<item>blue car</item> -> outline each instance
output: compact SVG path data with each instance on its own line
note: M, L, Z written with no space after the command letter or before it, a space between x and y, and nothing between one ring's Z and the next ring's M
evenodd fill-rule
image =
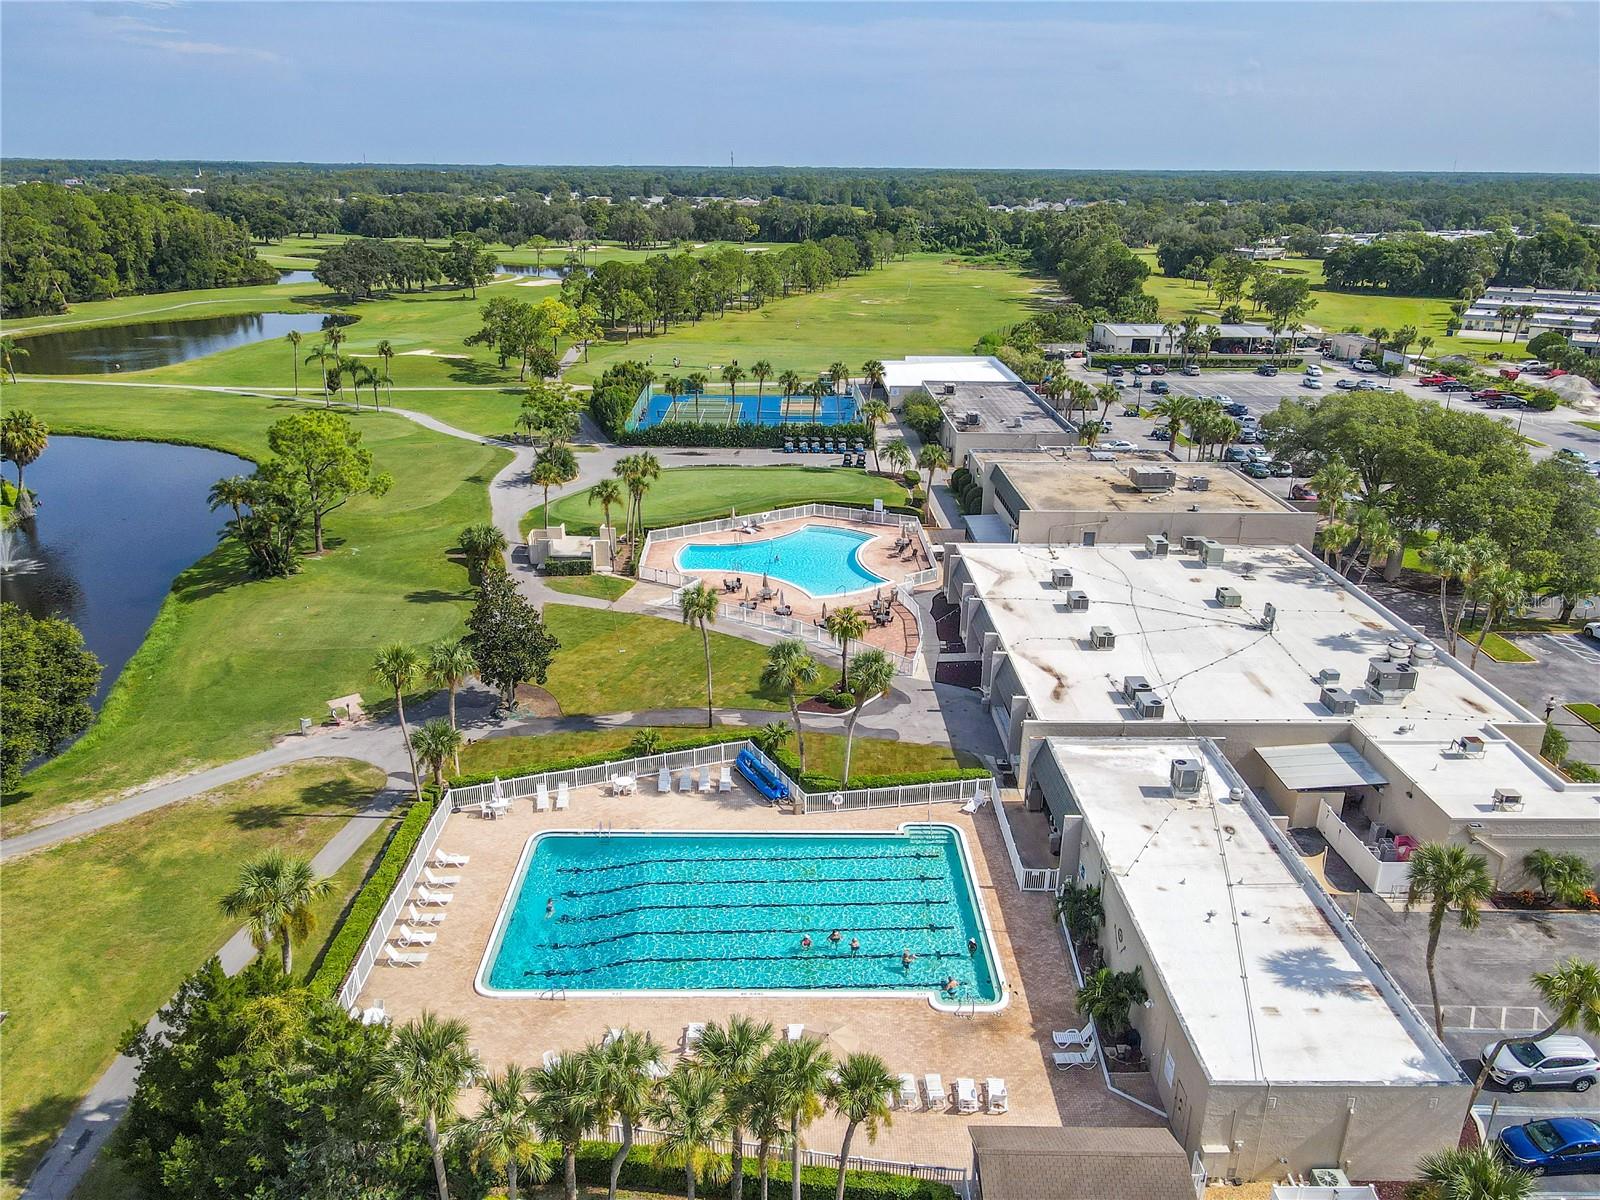
M1559 1117L1506 1128L1499 1134L1498 1143L1500 1154L1511 1164L1537 1174L1577 1174L1600 1173L1600 1123L1587 1118Z

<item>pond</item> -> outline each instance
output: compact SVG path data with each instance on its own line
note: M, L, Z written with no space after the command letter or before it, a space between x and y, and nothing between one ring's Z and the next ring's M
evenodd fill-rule
M97 708L124 665L140 645L177 575L215 547L230 511L208 512L207 495L212 483L225 476L253 473L254 464L229 454L199 448L158 443L52 436L45 454L25 470L25 483L39 497L36 518L0 535L0 564L3 568L6 598L34 616L57 615L74 623L106 668L92 704Z
M340 322L339 318L313 314L260 313L64 330L18 339L28 355L21 368L35 374L93 374L143 370L177 363L263 340L282 337L292 330L311 335Z
M310 269L289 269L280 272L279 284L293 284L298 285L316 283L314 271Z
M561 269L550 267L542 267L529 264L512 264L501 262L496 265L498 273L549 279L562 279L564 273Z

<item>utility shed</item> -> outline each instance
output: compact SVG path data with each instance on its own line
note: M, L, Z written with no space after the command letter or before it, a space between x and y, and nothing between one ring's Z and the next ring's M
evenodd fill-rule
M1195 1190L1185 1154L1169 1132L1158 1128L1122 1127L1088 1128L1076 1127L974 1126L969 1130L974 1150L974 1171L980 1200L1194 1200Z

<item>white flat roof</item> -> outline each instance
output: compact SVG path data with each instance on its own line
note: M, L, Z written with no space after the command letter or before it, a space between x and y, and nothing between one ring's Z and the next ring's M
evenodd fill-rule
M1385 785L1390 781L1366 760L1354 746L1344 742L1264 747L1257 747L1257 753L1287 787L1293 790L1315 790Z
M1318 671L1339 670L1339 685L1362 698L1369 660L1383 656L1389 643L1409 636L1398 619L1292 548L1225 546L1225 563L1207 568L1175 544L1169 556L1154 557L1135 545L1066 546L952 544L946 560L964 562L1038 720L1064 723L1137 721L1119 690L1124 676L1145 676L1166 706L1166 721L1231 722L1327 722L1332 715L1319 703ZM1500 721L1537 723L1538 719L1464 669L1445 661L1420 670L1416 688L1399 704L1360 703L1357 713L1389 719L1459 718L1475 725ZM1090 598L1086 612L1062 612L1065 593L1050 584L1052 568L1070 568L1074 587ZM1089 650L1089 630L1100 624L1116 633L1114 649ZM1219 607L1214 592L1226 584L1242 595L1238 608ZM1274 630L1262 630L1261 617L1268 602L1277 608Z
M1229 798L1230 777L1213 745L1195 739L1049 739L1048 748L1063 771L1165 990L1212 1082L1451 1084L1463 1082L1457 1067L1348 935L1334 927L1242 801ZM1198 796L1175 797L1169 783L1170 763L1178 756L1201 760L1206 780Z
M900 360L884 360L884 386L889 389L903 389L921 387L930 381L985 383L1020 382L1019 377L995 357L989 356L913 356Z

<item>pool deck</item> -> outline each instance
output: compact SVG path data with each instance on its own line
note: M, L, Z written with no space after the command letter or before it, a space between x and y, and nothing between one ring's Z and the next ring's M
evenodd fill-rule
M771 588L782 592L795 620L817 624L827 612L849 604L864 612L880 590L894 596L894 587L910 575L930 567L920 537L912 543L916 557L896 557L893 546L899 535L899 527L860 523L834 518L818 516L766 522L758 533L743 533L733 530L706 533L667 541L653 538L641 565L698 579L717 591L724 605L752 602L762 586L760 575L744 575L746 591L736 594L722 592L723 581L735 573L723 571L682 571L677 565L677 552L688 543L714 545L773 539L809 526L827 526L869 536L856 553L862 567L890 583L836 596L816 599L783 579L770 578ZM896 600L892 608L894 621L882 627L870 625L864 642L903 655L914 655L918 645L917 617ZM776 598L757 605L762 611L773 612Z
M858 1136L855 1156L958 1167L969 1165L971 1152L964 1126L971 1122L1023 1125L1161 1125L1162 1119L1107 1091L1098 1071L1052 1069L1050 1031L1083 1024L1074 1008L1071 968L1052 919L1050 896L1017 890L993 812L964 815L952 804L798 816L764 806L736 777L735 792L717 795L656 795L652 781L635 796L610 797L597 787L577 789L566 813L535 813L529 801L518 801L506 817L492 822L469 812L450 816L438 847L471 857L468 866L443 872L462 876L425 963L415 967L375 966L359 1002L365 1007L380 1002L397 1024L428 1010L465 1019L486 1066L497 1071L510 1061L537 1067L545 1050L570 1051L599 1039L610 1026L649 1030L666 1049L669 1066L679 1056L685 1024L744 1014L778 1027L800 1022L836 1053L875 1050L894 1072L939 1072L948 1088L958 1076L1005 1078L1011 1106L1005 1115L899 1112L873 1145ZM937 1012L921 997L847 999L825 995L653 997L649 994L555 1000L481 996L473 984L525 843L539 830L596 828L793 832L894 831L902 824L927 820L962 829L977 889L989 921L1012 1001L999 1012L960 1016ZM831 1114L810 1126L804 1143L812 1149L835 1150L844 1130ZM1147 1101L1152 1099L1148 1076L1119 1077L1119 1084Z

